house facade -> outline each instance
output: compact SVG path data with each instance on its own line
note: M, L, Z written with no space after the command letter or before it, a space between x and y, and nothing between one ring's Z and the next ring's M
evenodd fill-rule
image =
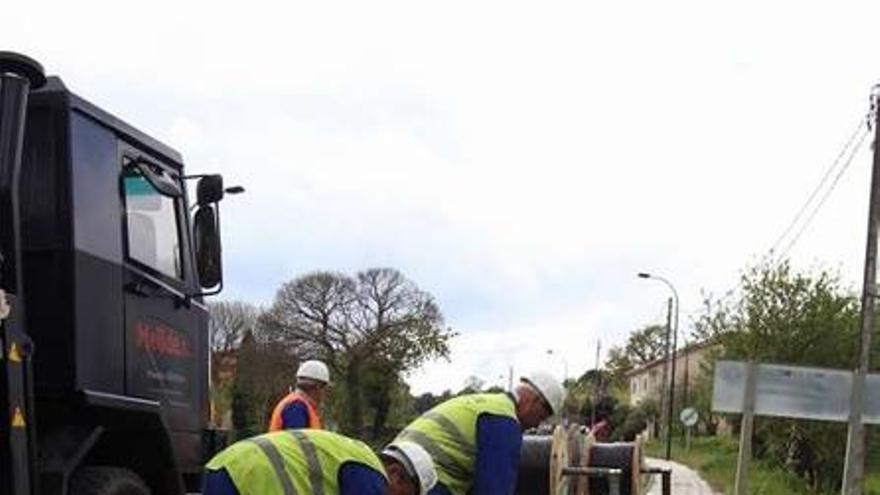
M669 370L669 362L661 358L630 371L627 375L629 385L630 405L635 406L649 398L660 399L662 393L666 388L664 384L664 367ZM709 359L710 352L716 347L707 343L691 345L683 349L679 349L676 354L675 369L675 380L676 388L681 387L685 395L701 372L701 365ZM670 374L667 372L667 381Z

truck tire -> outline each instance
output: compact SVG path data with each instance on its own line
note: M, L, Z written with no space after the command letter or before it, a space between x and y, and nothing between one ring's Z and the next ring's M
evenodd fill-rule
M150 490L142 478L132 471L124 468L105 466L87 466L77 470L71 478L69 491L71 495L150 495Z

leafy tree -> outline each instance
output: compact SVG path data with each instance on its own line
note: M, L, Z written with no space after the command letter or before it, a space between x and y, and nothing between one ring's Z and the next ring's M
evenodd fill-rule
M402 379L392 364L376 359L368 362L365 366L365 374L362 382L363 388L362 392L367 406L366 416L370 423L370 433L372 438L376 440L389 439L415 415L414 402L409 393L409 387Z
M662 325L648 325L632 333L627 342L625 349L626 354L636 366L640 366L645 365L663 357L665 349L667 328Z
M563 406L563 414L568 418L576 422L589 425L594 416L597 422L607 419L611 412L617 405L617 399L609 393L609 387L612 383L612 375L606 370L589 370L577 378L566 382L565 386L567 393L565 402Z
M448 389L441 394L436 396L431 393L425 393L416 398L414 404L415 413L419 415L429 410L439 404L454 397L454 394Z
M649 422L652 418L657 419L659 412L658 402L649 399L641 402L636 407L622 406L615 408L610 418L612 429L610 437L611 441L633 441L638 434L642 432L649 426Z
M562 416L578 423L587 424L590 413L582 414L582 410L590 404L590 399L593 394L592 386L582 379L578 379L566 384L566 396L563 405L563 409Z
M766 260L743 273L735 301L724 304L707 305L706 314L699 319L703 335L716 339L721 345L724 358L796 365L851 369L855 366L858 323L858 302L852 293L843 286L838 276L825 271L810 273L794 272L788 262L773 263ZM815 488L834 488L840 480L845 447L846 425L771 418L757 418L755 429L755 452L770 462L795 470L808 479Z
M727 330L720 333L727 357L769 362L850 369L854 367L855 349L858 326L858 302L854 296L843 288L837 276L824 271L814 275L793 272L787 262L777 264L761 264L750 269L743 277L741 283L742 297L730 316Z
M657 360L664 356L666 341L666 327L662 325L649 325L632 332L624 346L614 346L609 349L606 366L612 373L618 379L633 369L647 364Z
M298 364L296 358L287 353L285 349L260 341L249 331L243 338L237 354L237 369L232 388L232 413L233 425L240 436L250 436L266 431L270 414L277 402L287 391Z
M625 352L625 347L613 346L609 348L605 363L605 367L609 370L615 379L620 379L635 367L635 366L629 355Z
M257 401L254 387L255 381L253 374L249 373L251 364L256 360L256 344L251 333L247 333L242 340L238 355L237 369L232 389L232 421L238 437L242 438L252 436L261 432L265 424L259 416L259 412L256 406Z
M722 298L716 298L710 293L702 291L703 302L701 310L693 320L693 335L695 342L702 342L717 341L722 334L738 330L737 324L734 320L735 313L735 300L730 298L735 295L735 291L730 291Z
M257 407L252 402L253 394L229 381L229 373L234 378L242 368L240 361L240 348L243 344L246 335L251 339L256 331L259 314L259 308L251 304L240 301L222 301L208 303L209 319L209 340L211 352L212 387L211 391L212 417L222 424L229 410L235 406L232 417L240 424L252 424L244 418ZM246 363L244 375L248 374Z

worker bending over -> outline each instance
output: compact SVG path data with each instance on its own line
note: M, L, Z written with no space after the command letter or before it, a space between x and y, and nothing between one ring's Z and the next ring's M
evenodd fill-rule
M332 432L310 429L276 431L237 442L218 454L207 464L203 484L203 495L426 495L436 481L436 472L429 454L418 445L408 442L396 442L387 446L378 457L365 443Z
M299 367L296 376L296 388L281 399L274 409L270 419L269 431L304 428L321 429L322 425L318 409L325 400L330 382L329 370L325 363L317 360L304 361Z
M519 463L523 431L536 426L561 409L565 394L562 384L547 373L539 372L523 378L511 393L472 394L456 397L438 405L415 420L398 435L396 441L410 441L421 445L433 457L439 481L430 495L508 495L514 493Z

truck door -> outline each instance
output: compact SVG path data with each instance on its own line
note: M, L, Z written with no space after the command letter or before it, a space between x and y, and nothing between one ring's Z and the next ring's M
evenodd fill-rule
M200 438L206 401L205 372L200 366L207 348L206 315L204 308L187 296L194 283L187 214L182 181L177 169L131 148L124 148L122 154L121 192L123 207L123 230L125 239L124 304L126 331L126 391L128 395L160 401L179 460L185 466L197 465L201 461ZM155 187L157 178L179 186L181 194L175 197Z

